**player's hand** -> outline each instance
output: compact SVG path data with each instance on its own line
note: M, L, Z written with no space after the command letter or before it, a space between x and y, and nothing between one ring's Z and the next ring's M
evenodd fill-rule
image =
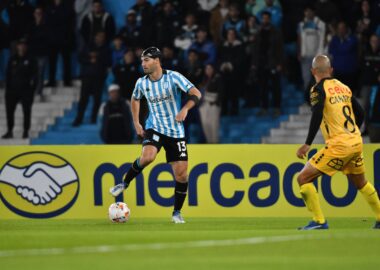
M306 155L310 149L310 145L305 144L303 145L298 149L296 154L298 158L303 159L307 156Z
M141 124L137 123L135 123L135 129L138 136L143 138L145 134L143 127L142 128Z
M175 120L179 122L183 122L186 118L188 113L188 110L185 108L183 108L177 115L175 118Z

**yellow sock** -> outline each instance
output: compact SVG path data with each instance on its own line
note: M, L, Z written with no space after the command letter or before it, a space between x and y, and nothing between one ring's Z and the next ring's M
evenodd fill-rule
M377 193L374 187L371 183L367 182L367 183L360 191L364 197L365 199L369 204L376 216L376 220L379 221L380 221L380 201Z
M313 220L321 224L325 223L325 219L320 206L319 198L318 193L313 183L309 183L302 185L300 188L300 192L309 211L312 212L313 216Z

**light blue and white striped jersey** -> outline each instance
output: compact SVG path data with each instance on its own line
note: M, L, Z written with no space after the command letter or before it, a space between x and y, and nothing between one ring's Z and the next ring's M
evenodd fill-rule
M140 99L144 96L146 97L149 108L149 116L146 122L145 129L152 129L161 134L174 138L185 138L185 133L183 123L175 121L175 118L181 109L181 91L187 93L194 85L186 78L181 74L175 71L167 70L163 70L163 75L158 81L152 81L147 75L138 79L135 86L132 96L135 99Z

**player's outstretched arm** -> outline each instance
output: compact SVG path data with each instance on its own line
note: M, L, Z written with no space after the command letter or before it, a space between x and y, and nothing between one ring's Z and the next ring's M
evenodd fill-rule
M139 121L140 104L140 100L132 97L131 100L131 107L133 122L136 132L138 136L143 137L144 135L144 131L142 126Z
M185 104L181 110L177 115L175 119L179 122L183 122L186 119L188 111L192 108L198 104L201 98L201 93L197 88L193 87L188 91L188 95L189 99L186 104Z

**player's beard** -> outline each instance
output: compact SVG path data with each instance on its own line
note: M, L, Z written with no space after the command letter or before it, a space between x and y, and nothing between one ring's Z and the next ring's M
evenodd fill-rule
M152 68L148 68L143 70L144 72L144 74L149 75L153 73L153 69Z

